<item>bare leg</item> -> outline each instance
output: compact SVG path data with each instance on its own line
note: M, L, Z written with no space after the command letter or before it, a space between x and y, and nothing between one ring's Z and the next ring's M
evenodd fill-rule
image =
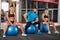
M20 28L22 32L22 36L26 36L28 35L24 34L24 29L22 23L15 22L17 23L14 24L20 26Z
M56 28L56 27L53 22L50 22L50 24L54 25L52 26L54 29L54 33L59 33Z
M57 30L56 27L53 22L51 22L49 23L54 26L52 26L54 29L55 32Z
M22 33L24 33L24 29L22 24L20 23L16 23L16 25L20 26L20 30L21 28Z
M4 30L3 34L5 34L9 25L9 23L7 21L6 26Z
M7 23L6 21L6 26L4 30L3 31L3 37L7 37L6 36L5 34L9 25L8 21Z

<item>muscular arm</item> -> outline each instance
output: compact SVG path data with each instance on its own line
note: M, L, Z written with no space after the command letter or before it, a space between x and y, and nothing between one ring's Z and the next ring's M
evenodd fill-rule
M37 19L33 22L38 22L38 18L35 18Z
M27 21L27 15L26 12L23 16L26 21Z

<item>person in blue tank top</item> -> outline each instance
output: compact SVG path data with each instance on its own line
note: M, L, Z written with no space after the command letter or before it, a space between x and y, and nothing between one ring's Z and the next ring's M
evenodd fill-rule
M39 24L38 21L39 21L38 18L38 13L37 15L38 10L35 8L34 7L33 11L29 11L23 15L25 20L26 20L27 23L25 27L25 29L26 31L28 27L32 24ZM40 28L41 27L37 28L40 29Z
M38 15L32 11L28 11L27 16L28 14L28 19L27 17L28 22L33 22L37 17L38 19Z

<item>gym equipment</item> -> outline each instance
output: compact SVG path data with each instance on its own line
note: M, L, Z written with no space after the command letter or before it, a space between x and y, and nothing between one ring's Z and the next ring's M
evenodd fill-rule
M14 26L10 25L7 30L6 35L9 36L16 36L18 33L18 26Z
M36 25L30 25L30 27L28 27L26 32L28 33L26 34L32 34L36 32Z
M42 23L40 27L40 32L48 32L48 30L47 25Z

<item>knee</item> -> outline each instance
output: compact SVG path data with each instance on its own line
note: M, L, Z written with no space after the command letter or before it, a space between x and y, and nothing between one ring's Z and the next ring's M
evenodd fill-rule
M50 24L54 25L53 21L52 23L51 21Z
M23 28L23 24L20 24L20 28Z
M54 26L56 25L54 23L50 23Z
M20 26L23 26L23 24L21 23L16 23Z
M17 23L16 21L15 25L22 26L24 25L21 23Z

